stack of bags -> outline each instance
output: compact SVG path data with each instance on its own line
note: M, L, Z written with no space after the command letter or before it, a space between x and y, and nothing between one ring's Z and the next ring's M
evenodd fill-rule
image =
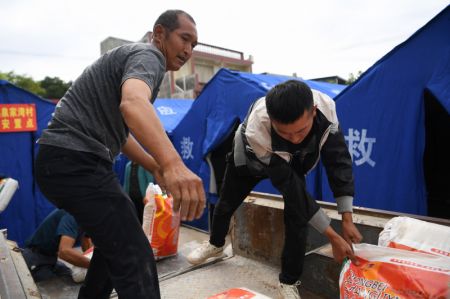
M354 246L355 253L360 263L359 267L349 261L345 261L340 277L340 298L347 298L443 298L450 298L450 227L435 224L407 217L395 217L388 222L379 236L378 246L367 244L358 244Z

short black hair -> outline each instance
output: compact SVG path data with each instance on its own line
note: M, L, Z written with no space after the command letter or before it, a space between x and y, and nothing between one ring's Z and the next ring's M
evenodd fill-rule
M267 112L270 118L278 122L285 124L291 124L304 114L305 111L310 111L313 106L313 95L311 89L303 82L296 80L289 80L273 87L267 94L265 99L266 103Z
M179 28L179 23L178 16L180 15L184 15L188 17L190 21L191 21L195 24L196 24L193 18L189 14L182 10L167 10L159 16L154 25L153 30L154 32L156 25L161 25L170 32L171 32Z

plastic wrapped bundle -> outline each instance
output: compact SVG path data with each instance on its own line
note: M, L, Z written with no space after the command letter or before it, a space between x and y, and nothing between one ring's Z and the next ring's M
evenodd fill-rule
M449 257L450 259L450 227L427 222L408 217L395 217L386 223L384 230L379 234L378 245L388 247L414 251L418 251Z
M72 274L72 278L74 282L79 283L83 282L85 279L87 272L88 269L72 265L71 266ZM92 247L88 249L82 254L90 260L92 257L94 247Z
M0 211L1 213L4 209L5 210L14 194L18 187L18 182L15 180L11 178L0 178Z

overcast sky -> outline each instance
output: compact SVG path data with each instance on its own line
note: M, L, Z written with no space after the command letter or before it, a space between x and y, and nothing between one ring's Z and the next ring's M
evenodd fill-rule
M177 1L173 0L119 0L79 0L75 1L55 0L0 0L0 72L13 71L17 74L32 76L35 80L42 80L45 76L58 77L66 81L76 79L83 69L100 55L100 42L109 36L136 41L152 28L157 17L167 9L182 9L191 14L196 21L200 42L244 52L246 59L251 54L254 60L253 73L267 72L288 75L296 74L305 79L336 75L346 78L352 73L364 71L397 45L404 41L446 7L449 0L294 0L290 1L280 0L237 0L216 1L192 0Z

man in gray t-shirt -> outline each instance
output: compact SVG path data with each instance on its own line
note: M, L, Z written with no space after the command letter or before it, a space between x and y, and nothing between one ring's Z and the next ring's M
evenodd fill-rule
M155 264L150 246L142 230L133 205L121 187L112 167L115 157L121 152L153 174L157 182L174 196L174 209L180 209L181 220L192 220L201 216L205 203L204 189L201 180L185 166L167 136L152 105L166 71L178 71L190 57L197 42L196 23L188 13L178 10L169 10L162 14L154 24L151 44L136 43L122 46L109 51L84 70L58 104L51 122L38 141L40 149L36 159L35 172L37 182L44 195L53 203L73 215L79 224L91 236L95 249L85 283L80 290L79 298L108 298L113 287L121 298L160 298Z
M125 122L120 108L121 100L121 86L129 79L138 79L146 83L152 91L151 96L151 103L155 100L159 87L165 72L165 59L162 53L152 44L137 43L129 44L110 50L86 69L67 92L57 105L53 119L40 138L39 143L51 145L69 149L94 153L102 158L113 162L115 158L128 138L129 130Z

